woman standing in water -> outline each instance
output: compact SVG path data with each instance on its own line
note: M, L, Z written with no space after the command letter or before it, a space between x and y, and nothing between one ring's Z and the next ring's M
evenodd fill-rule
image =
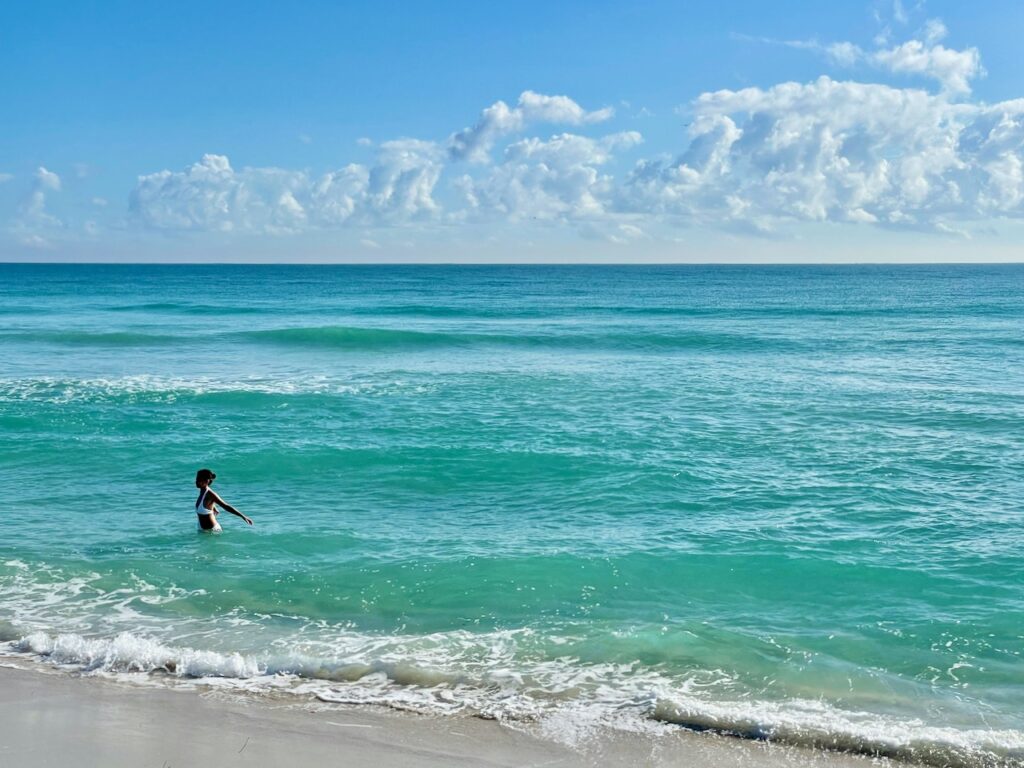
M230 505L223 501L210 487L216 476L210 469L203 468L197 471L195 486L201 491L195 505L199 528L206 531L220 532L222 529L216 518L218 512L215 505L241 518L249 525L253 525L253 521Z

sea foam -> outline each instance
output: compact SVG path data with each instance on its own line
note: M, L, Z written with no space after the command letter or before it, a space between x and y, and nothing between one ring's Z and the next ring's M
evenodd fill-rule
M535 730L545 736L578 748L603 729L648 733L675 727L813 748L900 759L928 765L973 768L1024 765L1024 733L1016 730L961 729L928 725L922 721L840 709L819 700L718 700L703 687L626 665L583 665L569 658L511 668L507 656L508 633L498 633L491 639L496 655L494 668L468 673L453 666L469 637L448 637L447 653L438 645L422 659L399 660L386 653L375 661L363 654L353 659L323 659L299 655L257 656L235 652L221 652L170 645L150 637L123 632L113 637L88 637L73 633L33 632L7 645L6 654L31 658L75 671L157 684L168 675L185 682L254 693L285 691L331 704L380 706L424 714L477 716ZM403 644L399 638L363 638L363 648Z

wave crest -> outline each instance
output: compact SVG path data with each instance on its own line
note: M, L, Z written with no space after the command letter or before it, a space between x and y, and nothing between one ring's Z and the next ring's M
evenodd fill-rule
M341 326L322 326L272 329L244 332L237 335L252 342L301 348L308 347L367 351L397 349L422 349L444 347L507 347L591 350L614 349L620 351L653 351L694 350L744 351L774 350L795 343L783 339L724 332L689 330L649 332L610 329L603 332L575 333L556 328L546 332L516 333L452 332Z
M536 669L512 669L502 663L469 673L441 663L431 665L415 659L376 658L326 659L297 656L259 658L236 652L219 652L167 645L155 639L126 632L108 638L34 632L8 645L11 651L90 673L148 675L155 681L167 675L254 692L274 690L312 696L326 703L375 705L430 714L458 714L536 724L547 736L577 745L599 727L645 733L674 726L784 744L908 760L922 764L967 768L992 768L1024 765L1024 732L930 726L918 720L841 710L822 701L800 700L770 701L713 699L701 687L661 676L658 672L612 665L583 665L569 657L536 664ZM493 638L475 638L476 643L508 644L508 632ZM467 638L451 637L454 655ZM371 648L387 645L364 637Z
M32 331L8 332L0 334L0 342L31 343L46 343L63 346L84 347L140 347L183 343L187 341L186 337L164 334L123 331L96 332L63 330L48 330L46 331Z

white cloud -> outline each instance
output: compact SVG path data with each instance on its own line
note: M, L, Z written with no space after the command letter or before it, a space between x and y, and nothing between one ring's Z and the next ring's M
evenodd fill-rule
M924 39L927 44L934 44L945 38L948 34L948 30L941 19L930 19L925 22L925 25L922 31Z
M845 67L852 67L862 63L899 75L916 75L937 81L942 89L951 95L967 95L971 89L970 82L985 74L978 49L974 47L958 50L945 47L940 42L949 32L940 19L927 20L920 33L921 39L912 39L890 47L888 35L875 39L878 47L870 52L849 41L822 44L814 40L780 40L739 36L739 38L815 52L825 56L832 63Z
M59 175L40 166L34 175L31 190L20 206L18 218L13 222L12 230L22 243L31 247L43 247L47 245L46 233L63 228L63 222L47 210L47 198L48 194L60 191L62 186Z
M35 177L37 184L37 188L44 190L60 191L61 187L61 179L57 174L48 170L44 167L40 166L37 170Z
M874 84L839 82L823 77L809 84L786 83L767 89L753 88L702 94L695 103L690 146L676 162L649 161L638 164L624 190L623 205L633 211L658 211L693 222L770 229L779 221L840 221L942 229L949 221L1024 215L1020 158L1024 149L1024 99L989 106L954 103L941 95Z
M311 202L317 212L316 221L328 225L343 224L354 218L357 211L361 209L369 183L369 172L366 167L356 164L351 164L342 169L325 174L312 183Z
M443 153L435 143L408 139L381 143L378 149L377 163L371 167L352 164L338 171L328 173L312 182L308 197L308 207L315 223L330 226L348 223L365 225L384 222L395 223L432 218L441 209L432 196L443 167Z
M984 73L978 50L972 47L961 51L947 48L936 42L923 42L919 40L911 40L892 48L876 51L868 57L872 63L898 74L917 74L937 80L945 90L952 94L967 94L971 90L970 81Z
M630 131L594 139L572 134L562 134L545 141L537 138L522 139L506 147L502 163L497 164L482 178L462 177L459 184L469 208L480 214L500 214L514 221L526 218L542 220L595 218L605 214L614 189L614 178L600 172L599 168L610 160L615 151L638 145L642 140L639 133Z
M47 210L47 195L61 190L61 180L59 175L40 166L34 175L31 189L19 208L19 215L11 222L10 231L19 243L29 248L47 248L51 245L48 236L54 232L60 231L64 226L63 222Z
M434 142L406 139L383 142L376 146L377 160L372 166L352 164L315 178L306 172L271 168L247 168L235 171L225 156L211 154L181 172L162 171L140 177L131 197L131 210L144 225L158 229L201 230L286 233L310 227L363 226L407 222L435 218L442 212L433 195L447 160L486 160L498 137L518 133L534 123L592 124L610 118L612 109L586 111L570 98L524 91L514 109L499 101L483 111L478 125L450 136L447 153ZM577 157L577 168L571 161L572 141L553 142L546 161L544 147L524 144L517 164L522 170L531 165L542 175L543 162L555 162L547 171L552 199L564 200L563 209L591 205L585 191L569 189L597 175L592 166L582 167L587 161ZM607 153L612 148L607 139L593 143L592 150ZM360 147L374 146L370 139L359 139Z
M163 171L140 177L131 197L131 212L146 226L158 229L284 233L296 232L310 226L333 226L350 222L364 224L383 221L397 222L431 217L439 208L431 196L441 171L442 152L434 143L409 140L381 143L376 164L370 167L354 164L314 179L306 172L272 168L246 168L236 171L225 156L209 154L182 172Z
M0 173L0 184L8 182L14 179L14 175L7 173Z
M442 169L442 154L435 143L410 139L381 143L377 164L370 169L367 191L367 207L373 214L386 218L408 219L428 217L438 211L439 207L433 199L432 194Z
M862 50L857 46L850 42L839 42L828 45L825 49L827 56L836 63L842 66L850 67L855 65L864 55Z
M518 105L512 109L503 101L499 101L482 111L480 118L474 126L455 133L449 138L449 151L452 159L476 162L486 162L496 139L502 136L519 132L534 123L549 123L579 125L604 121L613 116L614 111L611 107L589 112L567 96L549 96L526 90L520 96Z
M170 229L196 230L285 232L293 230L305 221L305 212L295 199L294 193L307 183L304 172L267 168L234 170L225 156L208 154L183 172L164 171L140 177L131 197L131 210L147 226Z
M282 233L349 227L370 229L427 222L455 225L462 221L568 223L584 235L621 243L647 236L662 224L716 228L773 236L803 222L840 222L855 226L914 228L942 232L962 232L964 223L1024 217L1024 99L988 105L970 100L964 88L980 71L977 58L951 58L942 65L944 24L926 24L917 48L906 43L868 54L850 43L816 47L837 62L891 56L886 66L930 73L946 85L942 91L820 78L811 82L703 93L687 108L692 117L687 136L680 136L676 154L631 161L632 170L622 171L623 158L642 144L639 132L624 132L595 137L572 131L545 137L530 135L530 125L544 121L588 125L608 118L608 111L587 112L570 98L525 92L514 109L500 101L484 110L476 127L451 135L447 145L414 139L361 143L377 154L372 163L354 163L323 174L277 168L233 168L226 157L211 154L181 172L164 171L140 177L130 202L138 222L156 229ZM59 179L41 168L36 181L39 205L31 208L42 214L46 189L59 188ZM459 164L462 159L488 160L487 164ZM913 65L915 49L926 58Z

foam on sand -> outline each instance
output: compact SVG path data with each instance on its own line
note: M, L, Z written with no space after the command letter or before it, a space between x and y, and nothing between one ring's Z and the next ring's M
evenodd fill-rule
M8 644L8 653L82 672L156 684L170 676L182 682L250 693L285 692L331 704L374 705L431 715L471 715L523 728L578 749L607 732L659 734L674 726L755 740L898 759L930 765L976 767L1024 765L1024 733L1011 730L968 730L927 725L919 721L846 710L815 700L760 701L711 699L699 686L686 686L650 671L634 672L595 664L588 668L567 659L537 665L531 669L513 669L502 663L500 646L508 638L492 637L497 655L494 667L471 674L454 666L459 638L447 638L447 653L426 658L397 659L385 653L328 659L298 656L263 657L174 646L127 632L111 637L86 637L72 633L33 632ZM386 639L377 638L378 649Z

